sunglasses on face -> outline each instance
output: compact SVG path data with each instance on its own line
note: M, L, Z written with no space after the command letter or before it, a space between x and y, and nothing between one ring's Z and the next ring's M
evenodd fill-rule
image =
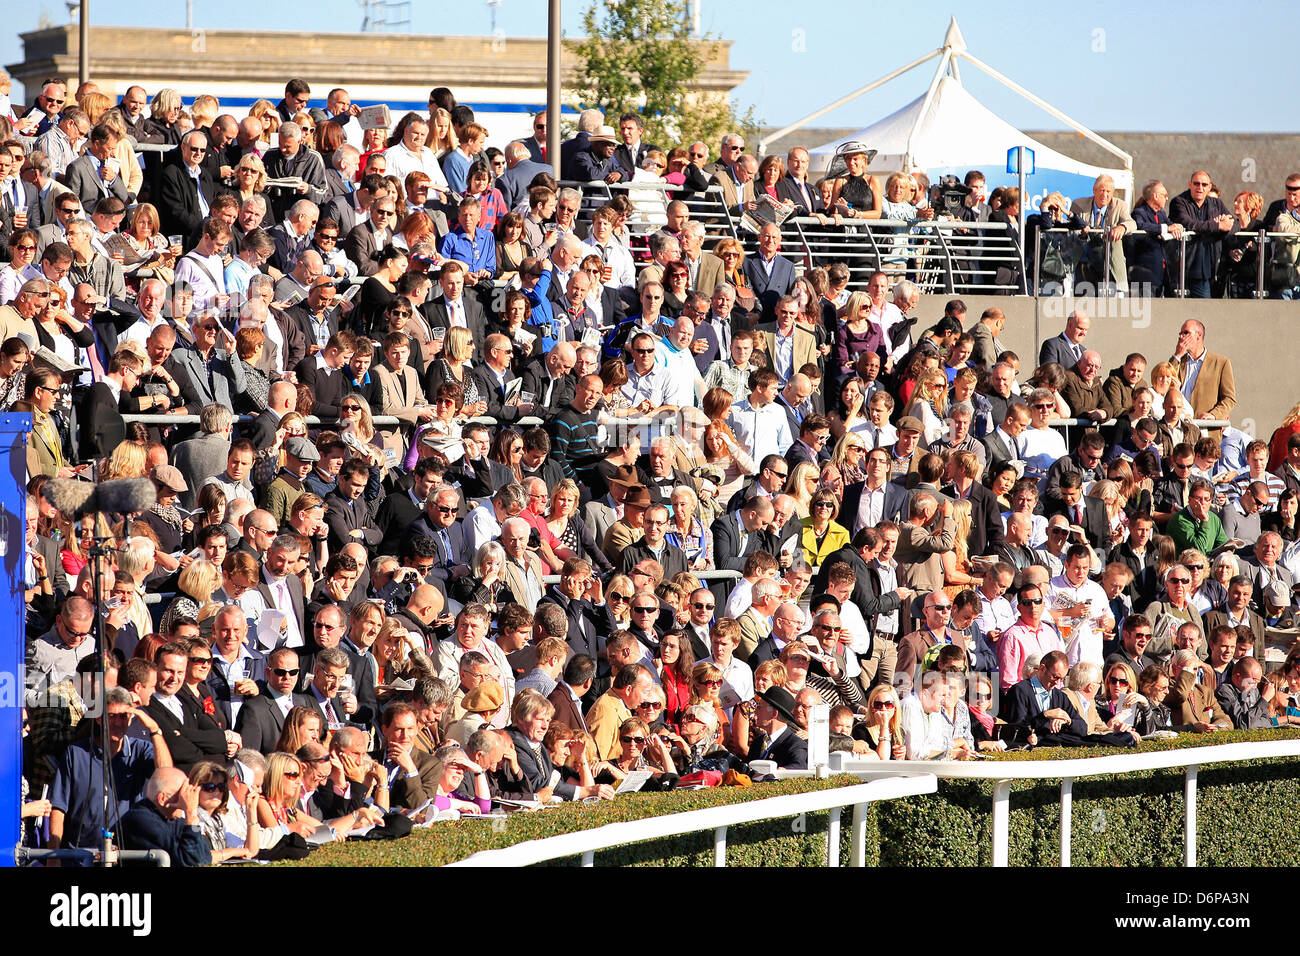
M272 668L271 673L278 677L296 677L299 673L299 669L297 668L288 669L284 668Z
M647 738L643 736L620 735L620 741L626 745L635 745L639 747L644 747Z

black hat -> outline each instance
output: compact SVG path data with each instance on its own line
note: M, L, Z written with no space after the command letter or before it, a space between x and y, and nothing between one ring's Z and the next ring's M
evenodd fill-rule
M787 723L795 724L797 721L794 715L795 699L783 686L774 685L760 694L763 700L778 711L785 719Z

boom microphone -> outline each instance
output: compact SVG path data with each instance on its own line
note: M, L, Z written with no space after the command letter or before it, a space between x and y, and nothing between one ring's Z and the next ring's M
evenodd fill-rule
M147 478L113 480L101 483L87 502L87 509L112 514L126 514L147 511L157 503L157 492L153 481Z
M125 514L149 510L157 503L156 489L152 481L146 478L108 480L96 486L89 483L70 479L52 479L44 485L43 492L48 501L61 513L75 519L94 513Z
M80 517L85 511L85 506L95 489L95 485L89 482L72 479L51 479L42 486L42 493L49 503L64 516L70 518Z

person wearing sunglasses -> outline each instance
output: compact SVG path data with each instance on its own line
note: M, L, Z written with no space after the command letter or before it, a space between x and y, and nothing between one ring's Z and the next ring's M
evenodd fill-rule
M1037 654L1040 660L1051 651L1058 650L1064 655L1065 645L1055 627L1044 618L1045 602L1045 589L1042 585L1032 584L1022 588L1016 599L1018 614L1017 623L1005 631L997 645L1001 689L1005 694L1019 681L1026 658ZM1063 655L1062 677L1068 668L1068 662Z
M273 753L288 714L295 706L313 707L314 701L311 695L294 691L300 672L298 654L291 649L282 647L272 651L266 660L266 675L265 692L245 699L238 710L235 723L236 732L240 734L244 747L265 754Z
M1033 746L1079 746L1087 739L1087 723L1074 707L1064 689L1069 668L1065 652L1061 650L1052 650L1045 654L1037 667L1027 679L1016 682L1003 696L1002 716L1007 723L1028 729L1028 742Z
M610 761L595 777L596 783L621 783L628 773L639 771L650 771L651 777L640 789L644 792L673 789L677 780L676 768L664 740L657 734L652 732L646 722L636 715L619 724L619 738L621 753Z

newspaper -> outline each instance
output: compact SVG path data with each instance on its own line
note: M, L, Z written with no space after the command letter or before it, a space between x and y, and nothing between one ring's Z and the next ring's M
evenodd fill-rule
M387 129L392 125L389 108L385 103L361 108L357 115L358 124L363 131L376 128Z
M42 345L34 349L32 358L34 362L47 366L61 375L67 375L75 373L83 373L91 370L87 367L74 365L69 363L54 352Z
M281 188L295 190L310 186L305 180L300 177L290 177L282 177L271 179L267 179L265 186L269 188Z

